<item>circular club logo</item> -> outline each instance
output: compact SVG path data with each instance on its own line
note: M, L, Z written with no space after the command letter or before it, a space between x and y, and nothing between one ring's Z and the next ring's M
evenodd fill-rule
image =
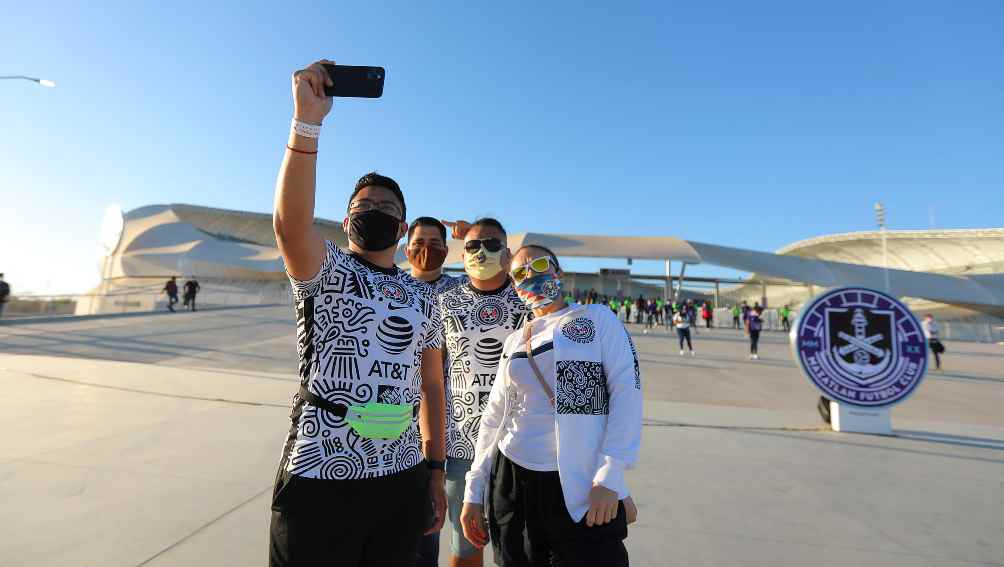
M563 324L561 328L562 335L575 342L584 344L593 341L596 335L594 323L591 319L584 317L579 317Z
M846 404L870 407L887 406L903 401L916 389L925 374L927 363L926 341L920 323L908 308L894 297L872 290L860 288L838 288L817 296L801 312L792 333L792 345L795 357L808 378L826 397Z
M394 303L410 303L410 295L403 285L395 281L387 280L377 284L377 288L380 294Z
M495 326L499 325L506 319L508 312L505 303L497 298L490 297L480 300L474 309L474 318L478 325L485 326Z

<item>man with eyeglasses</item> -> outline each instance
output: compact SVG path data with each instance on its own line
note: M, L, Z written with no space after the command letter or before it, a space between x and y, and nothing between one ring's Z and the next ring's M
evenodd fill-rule
M527 306L519 299L508 275L511 254L508 248L506 231L498 220L485 217L472 223L464 236L464 263L468 281L438 296L444 334L444 357L447 368L446 396L448 409L447 430L447 473L446 488L450 521L453 528L450 567L482 566L483 562L482 550L464 537L460 517L466 483L465 476L470 469L476 445L481 413L488 399L499 362L505 338L520 328L532 314Z
M300 384L292 403L291 425L282 453L272 496L269 557L271 566L362 565L411 566L422 534L440 530L445 516L445 425L441 319L433 289L407 274L393 264L398 241L408 231L404 195L395 180L372 172L359 179L350 197L343 225L349 243L347 252L322 239L313 227L317 152L321 123L333 105L323 88L332 83L323 66L325 59L293 74L294 118L277 184L274 213L275 236L292 285L295 302Z

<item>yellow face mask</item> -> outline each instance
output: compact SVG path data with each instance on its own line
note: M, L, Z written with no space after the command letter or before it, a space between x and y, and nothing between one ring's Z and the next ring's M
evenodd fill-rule
M504 249L496 252L489 252L483 247L474 253L467 252L465 256L465 269L467 273L471 278L479 280L488 280L499 274L503 269L501 261Z

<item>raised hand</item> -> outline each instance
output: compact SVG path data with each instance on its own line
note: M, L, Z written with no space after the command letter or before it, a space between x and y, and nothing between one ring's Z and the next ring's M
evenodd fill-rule
M456 240L460 240L464 239L471 226L469 222L462 220L458 220L454 222L444 220L440 221L447 227L451 229L451 237Z
M332 98L324 94L325 87L333 85L332 80L323 66L325 64L333 65L334 61L323 59L293 73L292 78L292 88L294 103L294 118L312 124L320 124L332 108Z

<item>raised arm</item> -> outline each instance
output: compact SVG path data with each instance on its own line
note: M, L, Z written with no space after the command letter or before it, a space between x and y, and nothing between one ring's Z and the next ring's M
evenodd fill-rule
M301 135L291 126L286 149L278 176L274 206L273 224L278 247L289 275L300 280L312 279L319 270L326 252L323 240L313 227L314 218L318 140L314 137ZM292 88L294 103L294 119L312 125L319 125L332 108L332 99L324 94L324 87L331 84L331 80L322 66L325 62L333 65L332 61L322 60L292 74Z

